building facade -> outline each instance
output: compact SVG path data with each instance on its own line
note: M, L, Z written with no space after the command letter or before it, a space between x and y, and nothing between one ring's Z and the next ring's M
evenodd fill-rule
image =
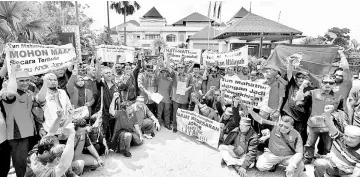
M154 7L141 17L140 16L139 22L132 20L112 28L111 29L111 35L114 41L118 41L120 43L124 43L124 26L126 29L126 45L135 47L152 48L152 42L156 39L163 39L166 43L168 47L177 47L182 44L186 44L186 40L210 24L214 25L219 26L215 21L203 15L196 12L191 14L184 18L178 21L173 24L168 25L166 19L158 11L155 7Z

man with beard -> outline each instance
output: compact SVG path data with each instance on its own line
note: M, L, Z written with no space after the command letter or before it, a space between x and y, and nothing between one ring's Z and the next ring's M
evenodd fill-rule
M58 89L58 81L56 75L52 73L49 73L44 76L44 82L43 86L39 92L37 96L38 101L43 105L44 105L42 108L44 112L44 118L45 120L39 132L40 136L42 137L46 135L54 121L57 119L57 115L55 110L64 110L64 111L61 123L63 126L70 118L70 111L72 108L72 106L68 96L65 91L66 90L60 89ZM55 133L59 135L59 140L66 140L67 137L62 134L61 133L60 129Z
M300 134L304 143L306 143L307 139L307 122L310 115L310 110L311 100L303 99L305 100L296 101L295 98L297 92L299 91L300 87L304 81L309 79L308 74L307 72L297 72L293 77L293 73L294 67L292 63L296 58L295 59L293 56L289 57L289 63L287 67L287 78L289 81L287 86L286 87L286 95L288 95L283 108L283 114L285 114L293 118L294 120L294 127ZM304 88L303 92L306 92L312 90L313 88L308 85Z
M324 145L325 146L321 147L326 154L330 151L332 145L332 141L329 135L329 128L325 122L324 111L326 105L332 105L336 108L341 109L343 108L342 97L334 97L337 95L333 91L335 84L335 76L331 75L324 75L322 79L321 88L309 91L304 93L304 89L308 84L307 80L303 81L296 95L295 100L297 101L308 100L312 100L311 107L311 113L310 117L307 122L308 128L307 126L308 137L307 141L305 145L305 164L311 163L314 156L315 145L318 138L323 140Z
M126 65L124 68L123 74L121 75L119 85L118 85L121 90L122 88L121 95L122 99L120 100L127 101L133 101L135 100L137 95L136 90L136 85L137 81L135 78L135 76L139 74L141 63L141 58L139 57L137 61L137 65L135 69L133 71L130 65Z

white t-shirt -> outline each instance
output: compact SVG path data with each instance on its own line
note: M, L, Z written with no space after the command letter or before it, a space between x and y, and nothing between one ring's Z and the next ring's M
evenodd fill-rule
M45 120L43 124L43 127L46 132L48 132L50 128L56 119L57 117L57 110L60 109L64 110L63 118L62 119L61 123L65 121L65 119L71 118L69 116L69 112L68 112L71 108L71 104L69 98L64 90L60 89L58 89L58 94L52 95L48 92L46 96L46 102L44 106L43 105L44 114L44 118ZM59 129L56 134L60 134L62 132L58 131L62 128L60 125ZM58 103L57 98L59 99L60 105L60 107Z

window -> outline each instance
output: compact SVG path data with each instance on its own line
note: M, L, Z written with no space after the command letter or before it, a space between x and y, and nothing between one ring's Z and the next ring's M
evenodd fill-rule
M168 35L166 37L166 42L176 42L176 36L172 34Z
M185 38L184 34L180 34L179 38L179 42L180 40L181 42L185 41L184 36Z
M140 36L138 34L137 39L140 39Z
M145 38L146 40L150 40L159 39L160 38L160 34L145 34Z

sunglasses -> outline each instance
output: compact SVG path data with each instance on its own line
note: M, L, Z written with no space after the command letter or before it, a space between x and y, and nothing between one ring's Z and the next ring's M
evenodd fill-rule
M281 123L279 123L279 127L286 129L289 129L290 127L285 125Z
M212 70L211 71L212 73L216 73L218 71Z
M185 67L182 66L177 68L182 69Z
M325 85L329 84L330 85L334 85L335 83L336 82L323 81L322 83Z

